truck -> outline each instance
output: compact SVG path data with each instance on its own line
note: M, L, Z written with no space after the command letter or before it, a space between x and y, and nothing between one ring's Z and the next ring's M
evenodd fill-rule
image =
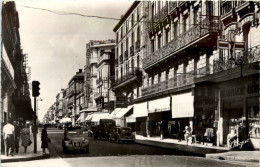
M93 125L92 128L91 127L93 133L94 139L103 139L107 140L109 139L109 135L112 131L113 130L115 129L116 125L116 124L115 120L111 119L100 119L97 124L98 125Z

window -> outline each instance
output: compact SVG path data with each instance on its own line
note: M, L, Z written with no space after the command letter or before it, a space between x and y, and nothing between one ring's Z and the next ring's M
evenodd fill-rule
M137 21L139 21L139 8L137 8Z
M123 37L123 27L121 27L121 40Z
M134 25L134 12L131 17L131 24L133 28Z
M183 16L183 33L187 31L187 23L188 17L187 16Z
M169 29L166 29L165 32L165 43L166 45L169 41Z
M195 23L195 26L198 22L198 14L199 8L197 7L198 8L194 8L193 22L194 25Z
M118 31L116 34L116 41L118 44L119 39L118 41Z
M139 97L140 92L139 91L139 87L137 87L137 97Z
M149 40L151 41L151 53L155 52L154 51L154 39Z
M126 34L128 31L128 21L125 22L126 30Z
M167 69L165 75L166 73L165 80L167 80L169 79L169 69Z
M126 38L126 49L127 51L129 47L128 42L128 38Z
M158 35L158 49L162 48L161 47L161 35Z
M135 39L134 38L134 32L132 32L132 46L134 46Z
M178 29L177 23L176 21L174 24L174 39L176 39L178 34L178 30L177 27Z
M123 43L121 43L121 55L123 55Z
M137 66L139 69L139 63L140 59L139 61L139 56L137 56Z
M161 81L161 72L159 72L158 75L158 83L162 82Z
M141 37L140 32L140 27L138 25L137 32L137 41L140 41L140 35Z

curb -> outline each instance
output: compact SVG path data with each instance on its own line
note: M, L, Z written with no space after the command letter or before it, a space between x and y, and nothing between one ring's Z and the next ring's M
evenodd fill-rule
M185 154L189 154L187 155L190 156L205 157L206 155L207 154L199 153L191 152L182 150L177 148L172 148L163 146L155 145L140 141L136 140L135 141L136 144L148 146L156 148L162 148L164 149L177 151Z
M26 161L37 160L50 158L50 154L48 154L42 155L44 154L35 156L27 157L20 158L6 159L1 159L1 163L15 162Z
M207 154L206 157L208 159L214 159L223 160L236 161L251 162L259 162L259 159L249 158L239 157L231 156L217 155L213 155Z

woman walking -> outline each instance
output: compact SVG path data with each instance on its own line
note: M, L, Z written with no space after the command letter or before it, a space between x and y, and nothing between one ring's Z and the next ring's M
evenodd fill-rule
M48 148L48 136L47 132L46 128L47 130L47 126L45 123L44 128L43 130L42 128L41 139L42 143L41 147L43 150L43 154L46 154L45 149Z
M23 129L22 127L21 134L22 146L24 146L24 152L25 154L27 150L27 146L31 145L30 144L29 141L30 143L30 133L29 126L27 123Z

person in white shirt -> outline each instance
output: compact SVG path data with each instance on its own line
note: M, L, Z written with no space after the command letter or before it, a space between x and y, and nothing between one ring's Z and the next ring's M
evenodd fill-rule
M15 131L15 127L12 125L13 121L12 119L9 119L7 124L3 127L3 134L4 138L5 150L5 155L8 156L9 154L13 156L14 147L15 143L14 137L15 137L14 135Z

